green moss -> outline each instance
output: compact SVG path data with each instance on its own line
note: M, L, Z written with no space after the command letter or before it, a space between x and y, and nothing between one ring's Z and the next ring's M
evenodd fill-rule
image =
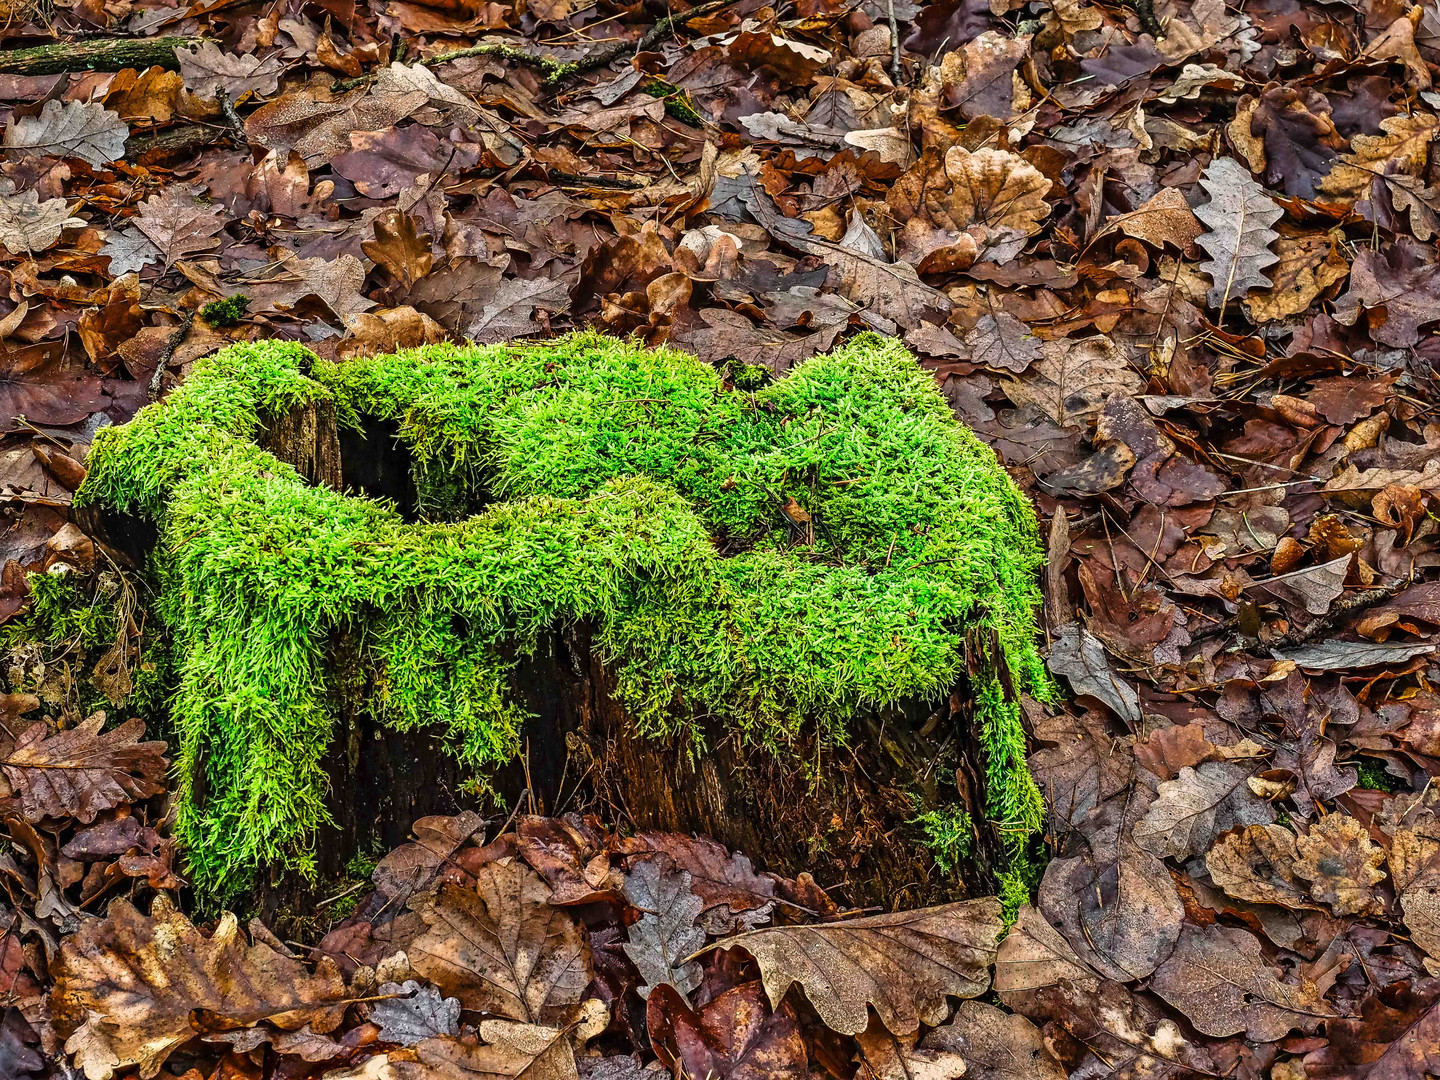
M959 806L952 804L921 812L909 821L921 827L936 864L942 873L948 875L969 856L972 845L973 822L969 813Z
M228 298L211 302L203 306L200 313L203 319L213 327L226 328L236 326L248 312L249 298L243 294L237 294Z
M1383 791L1392 793L1408 787L1405 783L1387 772L1383 762L1361 757L1357 762L1357 786L1366 789Z
M68 569L29 575L30 605L23 615L0 627L0 655L3 659L3 683L9 690L36 693L49 709L86 715L98 709L124 708L127 714L152 721L161 716L171 673L164 645L139 608L134 583L112 570L86 576ZM127 632L120 650L122 619Z
M179 827L200 887L235 890L258 863L282 859L306 869L311 834L325 818L322 759L335 713L326 646L341 629L357 637L382 673L376 708L396 728L441 724L462 761L480 773L514 756L525 717L510 691L511 670L555 626L586 619L636 724L649 735L694 735L697 715L719 719L778 749L811 722L823 739L842 744L857 713L944 694L968 668L976 686L992 813L1016 849L1040 826L1041 798L1026 768L1019 712L1004 687L1049 689L1034 642L1039 550L1033 511L985 445L955 420L929 377L899 343L868 334L756 393L727 392L718 373L689 356L582 334L540 345L437 346L334 365L283 342L240 345L198 362L184 385L125 425L99 433L79 500L147 516L161 528L156 557L162 614L173 631L181 679L173 710L179 738ZM327 398L344 421L397 420L429 522L406 525L391 505L308 486L253 441L268 419Z

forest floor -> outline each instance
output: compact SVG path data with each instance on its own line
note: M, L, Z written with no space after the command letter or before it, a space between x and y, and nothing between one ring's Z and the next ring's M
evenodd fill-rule
M193 360L233 341L284 336L337 359L452 337L494 342L588 326L783 373L860 328L901 336L1035 501L1047 535L1046 655L1068 701L1025 705L1052 860L1004 941L996 901L847 917L810 877L781 878L702 838L614 832L619 823L526 816L433 818L320 909L314 941L176 911L184 864L166 830L166 750L131 721L109 729L19 692L37 680L67 701L66 666L7 658L0 712L0 1077L225 1079L539 1077L1031 1077L1418 1078L1440 1070L1440 601L1439 172L1431 154L1440 108L1440 9L1385 0L1138 0L1134 7L1070 0L710 1L684 11L604 0L235 0L9 3L0 53L0 634L37 615L27 573L71 567L134 604L69 510L92 438L183 378ZM144 683L143 630L124 617L91 679L121 701Z

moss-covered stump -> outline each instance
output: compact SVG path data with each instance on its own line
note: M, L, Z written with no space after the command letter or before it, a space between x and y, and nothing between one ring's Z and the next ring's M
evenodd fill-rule
M602 749L592 778L599 788L652 772L678 783L750 760L786 764L798 791L835 791L834 763L886 762L886 790L923 795L941 760L891 752L901 724L953 753L968 745L999 846L1015 853L1039 827L1041 799L1025 767L1017 690L1045 690L1033 623L1039 555L1033 511L984 445L955 421L927 375L899 343L866 335L757 392L736 391L694 358L583 334L543 345L429 348L335 365L290 342L240 345L198 362L184 386L96 440L79 500L155 524L153 571L180 678L172 709L178 747L179 827L197 886L216 893L244 887L266 863L313 871L315 831L335 818L329 787L354 771L378 732L440 731L465 779L482 785L528 744L555 759L566 723ZM564 667L588 689L554 706ZM954 727L946 699L960 685L967 724ZM897 802L890 819L902 823L924 808ZM387 444L393 435L409 460L400 472ZM757 813L756 840L778 839Z

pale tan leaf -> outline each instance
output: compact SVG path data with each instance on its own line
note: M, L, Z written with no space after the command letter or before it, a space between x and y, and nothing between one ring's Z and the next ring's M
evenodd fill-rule
M1381 135L1356 135L1351 142L1351 151L1343 155L1318 185L1322 198L1333 201L1353 202L1368 197L1376 176L1401 176L1418 177L1423 171L1429 158L1429 147L1436 134L1437 118L1431 114L1415 113L1385 118L1380 121Z
M965 1061L968 1080L1066 1080L1067 1072L1051 1054L1039 1029L1023 1016L1011 1014L982 1001L968 1000L960 1002L954 1017L949 1023L930 1032L921 1040L920 1048L933 1052L952 1052Z
M156 1076L172 1052L201 1033L192 1019L202 1009L215 1030L246 1028L264 1022L292 1032L308 1024L312 1032L327 1034L340 1024L349 1001L341 974L327 957L322 959L314 972L263 943L246 944L234 915L225 912L212 935L205 936L162 894L156 897L149 917L143 916L125 899L113 901L104 919L89 920L62 942L55 968L56 984L49 1003L59 1031L66 1036L65 1048L88 1080L108 1080L117 1070L135 1067L143 1080Z
M1252 322L1278 321L1305 312L1324 290L1344 279L1349 274L1349 264L1341 249L1342 236L1337 231L1332 234L1308 234L1296 237L1281 236L1276 245L1277 263L1271 272L1272 288L1245 296L1244 304Z
M278 89L280 78L284 72L284 64L277 55L261 59L251 54L224 51L213 40L203 40L193 48L176 49L176 57L186 88L209 101L215 99L218 91L224 90L231 103L238 103L251 94L269 96Z
M1177 779L1159 784L1157 799L1134 829L1135 840L1143 848L1159 857L1173 857L1182 860L1209 848L1218 834L1237 825L1272 823L1276 815L1270 804L1254 795L1247 784L1252 770L1240 762L1208 762L1195 767L1182 768Z
M1374 888L1386 876L1383 867L1386 859L1384 850L1372 842L1364 826L1354 818L1339 812L1324 817L1311 826L1309 833L1296 840L1298 857L1295 864L1295 873L1310 882L1310 893L1315 900L1328 904L1335 915L1371 915L1383 909L1383 903Z
M843 1034L858 1034L867 1028L867 1006L873 1007L888 1030L897 1035L914 1034L920 1023L939 1024L948 1014L947 996L975 997L989 987L989 965L994 961L1001 925L999 900L985 898L923 909L872 916L838 923L770 927L733 936L716 943L723 948L741 947L757 960L768 997L776 1007L792 985L798 983L826 1025Z
M32 190L13 192L13 182L0 180L10 190L0 194L0 245L14 254L43 252L58 242L64 229L82 227L88 224L84 219L72 216L69 202L62 198L52 198L41 202L38 191Z
M119 115L94 102L69 101L65 103L53 99L46 101L39 116L22 117L11 121L4 134L4 148L14 156L51 156L76 158L98 168L123 157L129 129Z
M437 985L447 996L459 998L466 1009L492 1013L531 1025L562 1019L579 1000L592 975L590 951L584 934L566 912L547 903L552 890L520 860L503 859L480 868L474 888L445 882L438 892L414 898L409 905L423 917L429 930L407 948L414 970Z
M1200 264L1200 270L1213 280L1207 300L1212 308L1221 309L1229 299L1244 296L1251 288L1269 288L1272 282L1261 272L1279 260L1269 247L1279 236L1271 226L1285 213L1252 178L1247 170L1228 157L1216 157L1207 167L1200 181L1211 200L1194 213L1209 229L1196 241L1211 257Z
M1292 908L1308 907L1304 882L1297 878L1294 867L1296 854L1294 833L1279 825L1249 825L1241 830L1222 835L1206 855L1206 868L1215 884L1231 897L1255 903L1270 903Z

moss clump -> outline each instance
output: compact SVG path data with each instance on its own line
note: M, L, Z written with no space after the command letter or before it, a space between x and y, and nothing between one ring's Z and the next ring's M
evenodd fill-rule
M989 811L1017 846L1040 825L1041 798L1024 764L1019 712L1004 687L1046 689L1033 620L1040 553L1032 509L983 443L955 421L930 378L899 343L867 334L757 393L727 392L718 374L688 355L583 334L540 345L440 346L330 365L294 343L241 344L198 362L187 382L127 425L99 433L79 499L150 517L161 529L156 554L161 613L173 632L181 682L172 708L179 739L179 828L201 887L237 889L259 862L281 859L306 868L312 830L324 820L322 755L330 736L334 692L326 677L327 642L338 631L357 632L382 673L377 711L396 728L442 724L462 761L480 771L514 756L524 715L509 693L512 668L554 626L589 619L624 703L647 734L690 732L697 714L720 718L777 748L812 721L822 738L842 743L857 712L943 694L969 666L988 752ZM268 420L323 398L351 425L366 417L399 422L424 507L438 517L484 506L464 519L407 525L390 505L308 486L253 441Z
M203 306L200 313L203 319L214 328L228 328L237 325L248 312L249 298L243 294L237 294L228 298L214 301Z
M972 845L973 822L969 813L959 806L953 804L923 811L910 820L923 830L926 841L937 866L943 874L950 874L969 856Z

